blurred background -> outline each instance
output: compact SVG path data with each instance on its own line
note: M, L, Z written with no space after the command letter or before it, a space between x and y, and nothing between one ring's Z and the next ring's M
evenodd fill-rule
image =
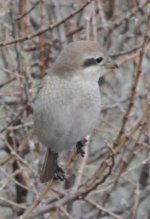
M43 77L48 73L63 47L70 42L81 39L89 39L97 41L106 48L109 54L118 65L118 69L112 72L108 72L100 81L103 105L99 125L93 132L90 146L85 146L86 156L82 158L76 154L74 149L61 157L60 162L66 173L67 178L66 182L55 182L50 192L43 196L41 202L31 213L29 218L46 219L50 218L67 219L96 219L100 218L107 219L150 219L150 181L149 177L150 155L150 50L149 38L150 34L150 0L48 0L4 0L0 0L0 7L0 219L5 219L19 218L38 198L46 185L39 182L39 174L43 161L45 150L34 134L32 114L34 101L38 87Z

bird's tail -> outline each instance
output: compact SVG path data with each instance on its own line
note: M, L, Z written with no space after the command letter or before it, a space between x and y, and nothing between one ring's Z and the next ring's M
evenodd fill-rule
M49 149L48 148L46 153L44 162L40 176L40 180L42 183L46 183L47 182L53 178L57 167L57 160L58 154L53 152Z

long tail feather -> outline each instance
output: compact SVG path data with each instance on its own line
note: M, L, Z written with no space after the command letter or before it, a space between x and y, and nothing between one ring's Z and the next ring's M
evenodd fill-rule
M57 160L58 154L53 152L49 149L47 149L47 150L44 162L40 176L40 180L42 183L46 183L47 182L53 178L56 170L57 164Z

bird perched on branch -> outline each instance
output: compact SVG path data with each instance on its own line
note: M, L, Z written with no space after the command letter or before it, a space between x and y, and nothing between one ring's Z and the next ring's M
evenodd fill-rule
M57 164L57 158L59 153L69 149L77 142L83 139L90 134L98 122L100 116L101 102L101 97L98 82L100 77L105 74L106 69L114 67L104 48L101 47L97 42L82 40L80 41L72 42L64 48L57 59L48 75L43 80L34 104L34 122L35 132L41 142L47 149L47 150L40 178L41 182L46 182L53 178L61 170Z

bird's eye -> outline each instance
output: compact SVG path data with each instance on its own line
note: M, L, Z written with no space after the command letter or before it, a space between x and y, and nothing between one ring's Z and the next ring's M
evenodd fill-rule
M96 65L102 62L103 58L104 57L99 57L97 58L90 58L85 60L83 64L83 67L88 67L94 65Z
M99 63L101 63L103 59L103 57L98 57L97 59L96 57L96 62Z

